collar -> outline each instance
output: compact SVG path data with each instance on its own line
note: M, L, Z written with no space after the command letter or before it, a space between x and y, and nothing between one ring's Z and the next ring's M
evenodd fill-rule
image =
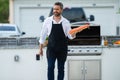
M50 18L53 22L55 24L60 24L64 19L62 15L61 16L61 20L57 23L53 18L53 14Z

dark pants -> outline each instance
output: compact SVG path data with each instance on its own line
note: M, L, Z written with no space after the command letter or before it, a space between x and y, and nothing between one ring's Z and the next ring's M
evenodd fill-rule
M58 58L53 57L55 58L48 57L50 58L47 58L48 64L48 80L54 80L54 74L55 62L57 58L57 62L58 74L58 78L57 76L58 79L56 80L63 80L64 78L64 68L65 60L62 60Z

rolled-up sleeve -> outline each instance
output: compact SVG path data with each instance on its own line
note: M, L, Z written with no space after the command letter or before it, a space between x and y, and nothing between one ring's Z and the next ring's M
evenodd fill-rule
M45 42L47 35L48 30L47 29L47 21L45 20L43 24L40 36L39 43L42 44Z
M67 30L66 28L67 32L66 30L67 33L66 33L69 39L73 39L77 36L72 37L71 33L70 35L69 32L71 30L71 26L69 22L67 22L66 24Z

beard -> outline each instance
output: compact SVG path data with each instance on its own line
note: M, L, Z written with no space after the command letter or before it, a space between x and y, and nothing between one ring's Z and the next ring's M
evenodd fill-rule
M61 15L61 13L56 12L52 13L55 15L53 16L57 16L56 17Z

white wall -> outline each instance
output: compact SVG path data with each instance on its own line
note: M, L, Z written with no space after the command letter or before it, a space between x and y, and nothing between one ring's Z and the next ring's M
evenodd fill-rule
M103 49L102 62L102 80L120 80L120 74L119 76L120 72L120 68L119 70L120 66L120 48L105 48Z
M47 76L46 78L47 75L46 74L47 71L46 66L47 68L46 62L46 58L43 58L43 60L37 61L36 60L36 54L38 53L38 49L4 49L0 50L0 80L42 80L40 79L44 80L44 79L46 80ZM16 55L19 56L19 61L15 61L14 58Z
M47 80L47 66L46 55L43 56L43 59L39 60L41 61L36 61L35 56L37 52L38 54L39 49L0 49L0 80ZM120 58L120 53L119 55L120 49L120 48L104 48L103 51L102 55L98 56L68 56L67 61L70 60L98 60L96 59L101 60L101 70L102 74L101 77L102 79L100 80L120 80L120 75L119 77L120 72L119 67L120 69L120 62L119 64ZM68 64L66 61L65 70L65 80L68 80L68 70L67 66ZM18 62L15 62L14 60L14 56L17 55L18 55L20 59ZM57 69L55 69L55 78L57 78ZM46 50L47 49L44 49L44 54Z

